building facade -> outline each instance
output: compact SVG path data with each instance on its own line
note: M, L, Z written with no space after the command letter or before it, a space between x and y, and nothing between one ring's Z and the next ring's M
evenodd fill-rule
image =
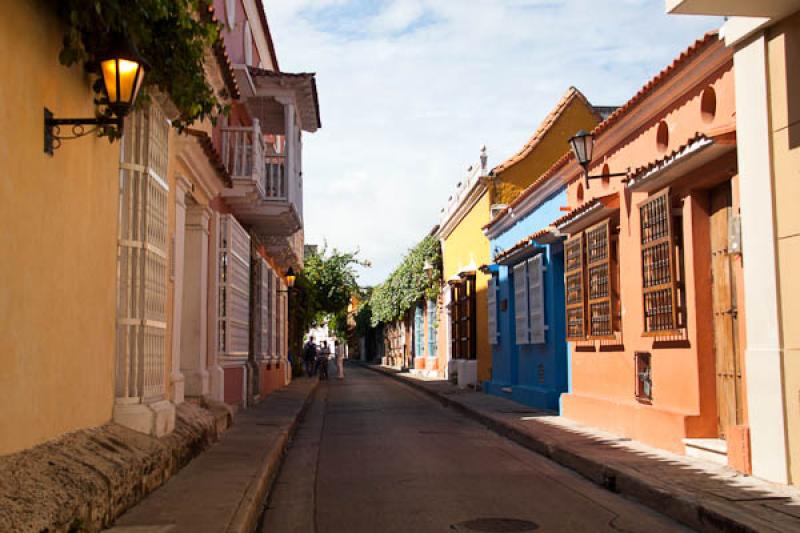
M800 260L800 219L792 201L798 196L797 163L800 152L797 141L799 100L797 47L800 40L800 10L795 2L781 1L767 3L678 0L666 0L667 11L678 14L718 15L728 17L721 31L734 56L736 93L740 104L736 113L738 156L740 179L743 253L748 259L744 278L744 290L747 309L745 364L749 380L746 397L750 420L753 474L771 481L800 484L800 327L799 286L792 267Z
M713 32L693 44L593 131L596 140L588 172L597 179L588 180L572 154L560 159L547 173L567 185L569 212L551 222L544 230L564 237L564 280L567 338L571 351L571 384L569 393L562 395L562 415L678 453L700 455L748 472L748 414L745 402L746 374L742 356L744 343L743 266L739 237L739 182L736 158L735 104L732 54Z
M563 299L563 247L560 239L540 230L560 215L567 202L566 185L547 176L532 181L531 177L541 177L549 166L565 153L568 139L579 129L592 129L600 121L602 109L595 109L577 89L570 88L519 153L495 168L490 175L498 191L497 196L502 203L500 211L483 229L490 242L492 262L484 269L492 275L488 285L488 333L492 351L491 379L483 383L486 392L507 397L534 407L557 410L561 393L568 389L568 351L565 334Z
M221 104L233 107L230 116L215 125L199 121L180 134L170 123L179 116L168 95L150 89L149 100L126 118L122 139L112 144L94 136L60 142L52 156L42 151L42 109L47 107L57 116L94 116L93 90L82 67L63 68L58 61L64 28L51 6L38 2L16 3L0 39L10 39L25 61L6 64L9 75L0 92L14 104L0 118L7 131L18 131L18 140L0 155L9 177L3 185L8 204L2 211L5 245L2 266L5 281L0 306L7 349L2 356L4 414L0 427L0 454L14 453L73 431L115 422L158 437L173 430L177 410L187 399L224 402L240 408L287 382L285 269L302 266L302 255L301 131L320 127L313 75L288 75L289 82L281 78L261 3L219 1L214 10L197 16L226 18L221 40L204 58L204 76ZM263 196L242 203L242 171L249 166L264 188ZM258 121L272 125L245 143L232 138L231 127L258 131ZM59 258L58 269L42 262L40 248L44 242ZM30 220L49 220L57 234L36 234L45 224L26 224ZM285 103L272 107L267 100L249 101L273 93ZM42 389L34 402L23 399L32 388ZM241 82L264 77L281 82ZM39 74L52 71L45 81Z

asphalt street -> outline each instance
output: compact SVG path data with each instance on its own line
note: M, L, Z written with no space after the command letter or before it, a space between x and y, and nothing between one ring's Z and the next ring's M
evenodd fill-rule
M346 379L322 382L281 468L266 506L261 526L262 532L369 533L413 532L614 531L644 532L685 531L682 525L598 486L491 431L404 384L356 366L348 366Z

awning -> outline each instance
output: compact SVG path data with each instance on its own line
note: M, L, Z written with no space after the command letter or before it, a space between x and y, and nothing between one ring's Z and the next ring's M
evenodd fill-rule
M727 132L716 136L707 136L703 134L697 134L685 144L664 157L645 166L634 170L627 184L628 189L634 191L652 192L661 189L673 181L735 149L736 147L735 132Z
M571 211L558 219L551 224L560 234L573 234L616 213L619 209L619 196L616 192L605 196L595 198L581 204Z
M246 100L246 105L253 115L260 120L263 130L270 133L284 134L284 107L280 101L288 97L294 101L304 131L314 132L321 127L321 123L315 73L294 73L278 72L252 67L237 65L235 69L239 86Z

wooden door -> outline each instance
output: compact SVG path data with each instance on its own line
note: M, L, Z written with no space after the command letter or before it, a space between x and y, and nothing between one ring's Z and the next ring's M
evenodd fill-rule
M712 190L710 195L711 217L710 221L713 319L716 366L716 384L718 415L718 427L720 438L725 438L730 427L742 423L741 368L740 344L738 337L738 316L736 287L728 240L728 228L731 215L731 187L729 181Z

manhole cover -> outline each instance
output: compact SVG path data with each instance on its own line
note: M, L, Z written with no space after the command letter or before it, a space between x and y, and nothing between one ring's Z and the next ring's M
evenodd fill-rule
M479 518L451 525L451 529L458 531L470 531L488 533L525 532L538 529L538 525L532 521L507 518Z

